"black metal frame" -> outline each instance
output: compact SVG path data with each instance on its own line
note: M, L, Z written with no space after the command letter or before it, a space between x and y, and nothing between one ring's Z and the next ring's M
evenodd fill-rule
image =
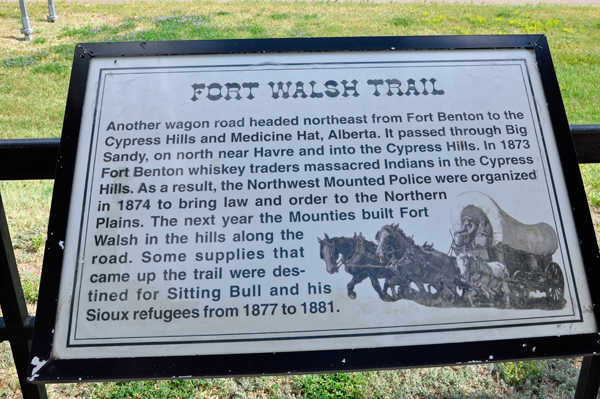
M597 263L598 253L588 207L585 199L573 144L574 139L581 163L600 161L600 140L594 138L599 131L598 125L569 129L545 36L537 35L491 36L353 38L243 40L221 41L152 43L102 43L78 46L75 55L57 169L53 203L63 202L70 197L74 160L75 153L80 122L87 69L92 57L138 56L168 54L218 54L230 53L377 50L455 49L524 48L535 50L549 106L553 125L577 225L588 279L596 282L600 272ZM272 374L287 372L299 373L432 366L493 357L494 361L585 355L598 345L597 333L568 337L541 337L526 339L389 348L237 355L144 358L72 360L51 359L45 367L43 380L70 381L81 375L88 380L165 378L174 375L189 375L191 369L195 376L211 376L252 375L258 372ZM68 206L63 206L52 210L48 231L58 232L48 239L38 311L37 323L44 329L36 334L33 352L43 359L50 359L52 340L50 328L54 325L62 256L58 251L51 252L64 237ZM10 140L0 144L0 179L53 178L52 154L56 154L57 141L34 141L32 146L39 152L28 159L19 155L30 147L24 140ZM580 382L578 393L597 391L598 358L586 358L585 368L591 370ZM0 337L16 343L16 334L4 333L15 327L22 333L31 328L5 318L6 327L0 330ZM596 304L600 297L600 289L591 286L592 298ZM15 259L7 255L6 267L1 270L9 270ZM8 304L3 285L2 306L20 307ZM5 169L11 160L22 163L13 169ZM23 293L15 292L8 295L18 298ZM3 240L8 247L12 253L9 238ZM3 239L9 232L3 228ZM533 355L530 348L534 346L536 350ZM597 318L600 310L594 310ZM22 339L29 340L24 333ZM27 164L36 166L28 169Z
M27 382L27 371L29 363L31 342L33 330L34 320L28 313L11 241L2 199L0 195L0 288L0 304L2 308L3 315L0 319L0 342L9 340L21 388L24 398L31 399L47 398L44 386L37 386Z

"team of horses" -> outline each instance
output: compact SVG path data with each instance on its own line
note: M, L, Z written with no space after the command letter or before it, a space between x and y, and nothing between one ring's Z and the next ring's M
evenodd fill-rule
M352 299L356 299L355 286L368 278L382 301L393 302L403 299L409 299L425 305L443 307L468 306L477 306L510 307L509 291L501 270L496 270L487 263L471 255L462 253L455 257L435 249L430 244L417 245L411 237L407 236L398 224L384 225L376 234L376 243L366 240L362 233L351 237L329 237L326 233L324 239L319 238L321 259L325 261L327 271L332 274L338 272L342 266L353 278L347 286L348 296ZM383 288L379 282L384 279Z

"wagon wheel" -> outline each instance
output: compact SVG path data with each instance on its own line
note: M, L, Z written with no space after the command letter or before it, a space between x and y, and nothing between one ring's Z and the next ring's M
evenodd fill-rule
M562 303L564 300L564 278L561 270L558 264L551 262L548 267L546 271L546 287L545 291L547 300L550 305L556 305Z

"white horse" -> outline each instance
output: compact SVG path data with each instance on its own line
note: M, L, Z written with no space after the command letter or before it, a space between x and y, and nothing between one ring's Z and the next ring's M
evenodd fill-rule
M473 297L481 293L494 307L496 303L495 297L500 293L504 297L505 307L509 308L509 289L506 280L508 277L508 272L506 268L502 263L496 262L487 262L475 256L465 253L460 253L456 259L456 264L460 271L461 277L461 281L468 287L466 295L472 306L474 306Z

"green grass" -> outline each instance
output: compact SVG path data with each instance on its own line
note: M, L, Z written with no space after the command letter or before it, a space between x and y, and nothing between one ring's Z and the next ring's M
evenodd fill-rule
M6 211L11 236L17 262L21 267L39 270L42 260L50 202L53 186L53 181L9 181L0 183L0 191Z
M40 277L30 272L21 274L21 280L24 296L27 303L32 304L36 304L38 300L38 296L40 281Z
M391 21L392 23L397 26L401 26L406 27L411 25L415 23L415 20L408 17L395 17L391 19Z
M584 164L580 166L580 167L588 199L595 207L600 207L600 164Z
M430 369L417 369L311 375L213 379L119 382L81 384L66 384L55 386L51 397L72 397L76 394L99 399L150 398L288 398L306 399L383 398L404 398L408 399L437 398L572 398L576 387L579 363L571 359L549 359L551 360L498 364L484 364L469 366L443 367Z
M570 123L575 124L597 123L600 119L600 99L596 89L600 72L600 7L534 6L512 6L436 4L276 3L216 3L206 2L139 4L96 4L92 7L84 4L58 4L59 21L51 25L38 20L35 16L45 12L42 4L35 2L29 6L35 31L33 43L26 43L13 40L0 49L0 138L19 137L59 137L73 49L76 42L105 41L136 41L292 37L412 35L515 34L543 33L548 36ZM4 37L19 36L19 10L11 4L0 3L0 31Z
M548 37L570 124L600 124L600 7L463 5L451 4L294 3L239 1L223 3L199 1L181 2L149 2L113 4L67 3L61 0L55 3L59 20L53 24L44 22L48 6L42 1L29 3L29 14L35 31L32 43L20 40L20 13L14 2L0 2L0 138L60 137L74 45L79 42L345 36L503 34L545 33ZM296 376L198 380L123 382L57 385L51 388L50 396L54 398L84 397L105 398L206 398L210 397L327 398L493 398L512 397L535 398L569 398L574 394L579 364L578 360L551 360L409 370ZM0 189L6 209L27 302L35 306L52 184L49 180L30 182L1 182ZM12 396L18 389L7 344L3 343L0 349L0 397ZM600 170L598 165L583 165L581 169L594 214L600 205ZM600 216L593 221L600 231Z

